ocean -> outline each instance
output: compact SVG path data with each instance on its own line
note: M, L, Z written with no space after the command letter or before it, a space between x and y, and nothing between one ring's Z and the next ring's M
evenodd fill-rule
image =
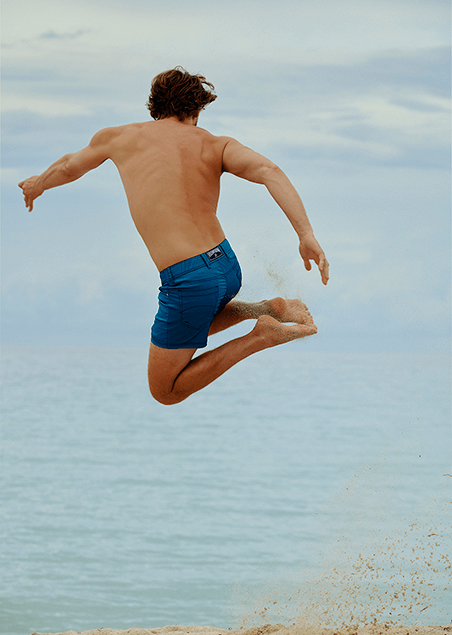
M253 355L184 403L169 407L155 403L148 393L146 376L147 350L135 348L57 347L4 347L2 352L1 495L1 635L103 628L157 627L172 624L195 624L231 628L269 623L292 623L301 618L334 624L382 621L410 624L448 624L452 618L451 555L452 551L451 382L449 356L418 354L335 353L304 351L302 341Z

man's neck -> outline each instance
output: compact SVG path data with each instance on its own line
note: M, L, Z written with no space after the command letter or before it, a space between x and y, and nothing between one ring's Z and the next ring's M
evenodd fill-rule
M197 115L192 117L188 117L181 121L177 116L173 116L164 118L165 119L161 119L158 121L172 122L187 125L197 126L199 117L199 115Z

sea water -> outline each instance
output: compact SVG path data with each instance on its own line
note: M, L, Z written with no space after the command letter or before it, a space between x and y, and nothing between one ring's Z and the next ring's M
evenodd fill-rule
M310 618L328 621L392 620L407 623L449 623L452 617L450 488L452 484L451 449L450 372L449 357L410 354L320 353L303 351L303 341L263 352L240 363L211 385L177 406L161 406L149 396L146 381L146 350L125 348L4 347L3 354L1 449L2 470L1 533L1 635L103 628L156 627L171 624L207 624L225 628Z

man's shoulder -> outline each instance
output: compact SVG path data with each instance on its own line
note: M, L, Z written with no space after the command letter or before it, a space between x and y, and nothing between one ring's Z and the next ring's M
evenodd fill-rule
M203 134L212 142L220 146L225 147L229 143L234 140L233 138L228 136L222 135L216 135L212 133L205 129L197 127L196 130Z
M101 143L112 140L114 138L124 134L132 134L140 132L143 128L154 122L137 122L133 123L124 124L119 126L112 126L104 128L100 130L94 135L92 141Z
M124 126L108 127L104 128L95 133L91 140L90 145L93 146L98 146L107 144L111 142L115 138L121 134L128 125Z
M195 129L209 136L213 139L221 141L225 141L231 139L231 137L229 137L222 135L218 135L214 134L206 129L202 128L203 127L196 126L196 128Z

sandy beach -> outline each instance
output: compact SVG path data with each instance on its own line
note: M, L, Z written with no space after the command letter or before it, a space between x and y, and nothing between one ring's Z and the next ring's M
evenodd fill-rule
M131 628L127 630L119 630L107 628L102 628L79 632L71 630L64 633L52 634L35 633L31 635L452 635L452 625L442 626L424 626L418 625L410 626L383 624L374 624L357 627L325 628L318 626L295 625L291 626L284 626L280 624L269 625L243 630L233 630L217 628L209 626L186 626L178 625L147 629L139 628Z

